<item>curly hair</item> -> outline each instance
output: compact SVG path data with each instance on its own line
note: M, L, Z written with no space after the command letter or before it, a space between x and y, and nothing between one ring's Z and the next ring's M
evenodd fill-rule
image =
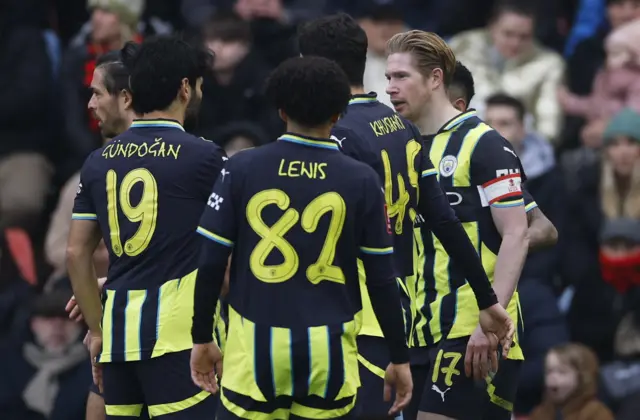
M121 51L122 61L130 73L130 89L133 96L133 108L136 113L141 114L167 109L176 98L183 80L187 79L191 87L194 88L198 79L203 77L212 67L213 53L198 45L192 45L177 37L163 37L148 38L137 48L133 48L131 43L127 43Z

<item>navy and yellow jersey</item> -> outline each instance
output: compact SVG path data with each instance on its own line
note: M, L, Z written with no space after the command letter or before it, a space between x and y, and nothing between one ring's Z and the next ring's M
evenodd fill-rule
M353 96L345 113L335 126L332 132L344 153L373 167L380 175L385 191L385 200L394 238L394 260L399 276L403 278L414 274L416 270L413 258L413 229L417 214L418 185L421 156L421 142L419 133L413 125L390 108L377 100L375 92L370 94Z
M521 185L524 180L524 174L520 162L511 145L494 130L486 124L472 110L458 116L445 125L436 135L424 139L431 160L438 169L439 180L449 199L451 205L479 254L488 279L492 282L498 253L502 239L492 219L490 207L521 207L524 213L525 207ZM417 299L419 318L416 323L414 344L419 347L445 338L456 338L470 335L477 326L479 314L474 294L458 266L452 262L437 237L431 233L426 224L422 230L425 249L423 283ZM522 327L517 290L507 309L517 326L517 332ZM511 349L510 358L523 359L521 348L516 345Z
M228 296L229 314L224 388L262 402L280 396L299 397L313 395L332 400L354 395L359 384L357 359L356 336L360 327L361 293L356 261L361 257L367 269L378 274L376 278L394 277L392 242L379 179L372 168L343 155L333 141L286 134L273 143L236 154L228 162L212 193L212 201L203 214L197 232L218 244L217 253L209 258L222 265L233 248Z
M222 149L211 142L185 133L181 125L170 120L136 120L129 129L89 156L83 166L72 218L78 220L97 220L110 255L108 278L103 291L103 349L99 362L135 361L187 349L192 346L190 330L193 307L193 294L198 264L198 252L203 238L194 232L211 190L226 158Z
M403 294L407 294L405 282L417 272L414 257L414 224L417 214L416 210L418 195L418 173L421 147L419 134L413 125L387 106L377 101L375 93L353 96L345 113L333 128L332 136L345 154L369 165L378 173L384 186L385 200L394 238L394 258L396 269L400 278L399 285ZM382 337L382 332L374 313L365 287L363 287L363 323L361 334ZM363 265L359 264L360 279L363 286L366 282L366 275Z

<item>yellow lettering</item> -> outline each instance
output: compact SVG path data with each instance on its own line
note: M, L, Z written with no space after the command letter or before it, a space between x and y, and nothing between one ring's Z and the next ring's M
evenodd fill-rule
M301 176L305 176L311 179L315 179L315 174L314 174L317 163L314 162L310 163L308 169L306 164L305 166L305 162L301 162Z
M149 154L150 154L155 157L157 156L157 151L156 149L159 145L162 140L162 138L155 138L154 143L150 146L149 147Z
M320 175L319 179L323 180L326 179L326 174L324 170L324 169L327 165L327 163L320 163L317 168L320 173Z
M372 130L376 136L377 137L379 137L381 135L377 130L377 126L375 120L374 122L370 122L370 126Z
M138 152L138 156L140 157L144 157L148 152L148 144L145 142L143 142L139 147Z
M158 152L158 156L161 157L166 157L166 150L165 146L166 146L164 141L163 141L161 142L160 143L160 149Z
M174 148L174 145L170 144L169 143L168 149L168 153L169 155L173 155L174 159L178 159L178 155L181 147L181 145L178 145L178 146Z
M115 147L111 147L109 150L109 158L113 158L117 156L117 148Z
M108 158L109 149L112 147L112 144L108 144L103 150L101 154L105 159Z
M130 157L137 153L139 146L133 143L131 143L127 145L128 152L127 157Z
M299 172L299 168L297 167L303 162L297 161L293 161L289 163L289 165L287 175L287 176L292 177L296 177L300 176L298 172Z
M285 163L285 159L281 159L280 165L278 171L278 176L287 176L287 175L283 170L284 165Z

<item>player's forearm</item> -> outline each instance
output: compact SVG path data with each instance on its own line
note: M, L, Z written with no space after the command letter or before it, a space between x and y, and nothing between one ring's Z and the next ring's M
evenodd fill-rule
M101 333L102 306L100 296L100 289L96 278L95 269L93 263L93 253L86 250L79 250L72 248L68 248L67 253L67 269L72 285L75 299L88 326L91 332L95 334Z
M397 282L395 278L391 278L387 280L375 280L368 277L367 288L373 309L384 336L389 348L391 362L395 364L400 364L409 362L409 356L405 334L403 312Z
M551 221L536 207L527 214L529 225L528 229L529 243L529 251L539 250L554 246L557 242L558 238L558 234L557 230Z
M502 241L497 258L494 275L494 282L493 286L499 302L505 308L507 308L517 287L518 281L528 253L529 244L528 229L522 229L516 231L503 234Z
M496 296L488 279L476 250L465 231L434 176L421 179L421 196L419 209L427 221L433 232L440 241L448 254L462 269L475 295L480 309L488 308L497 302Z
M203 344L213 342L213 330L215 319L216 308L224 280L228 256L221 257L221 245L207 240L202 246L199 265L194 294L194 313L192 327L192 338L194 344Z

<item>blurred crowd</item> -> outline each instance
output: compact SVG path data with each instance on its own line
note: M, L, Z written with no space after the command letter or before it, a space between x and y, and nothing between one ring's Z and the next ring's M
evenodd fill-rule
M96 119L87 108L92 75L98 55L152 35L180 32L194 41L203 43L217 54L210 76L204 81L202 106L198 118L187 122L187 130L219 143L229 154L274 140L283 128L275 109L263 98L262 84L269 71L286 58L297 55L295 35L298 23L342 10L357 18L370 38L364 89L377 92L381 101L389 104L384 73L386 40L409 27L437 32L448 40L458 59L470 69L475 80L475 95L470 105L515 146L528 177L528 188L543 211L559 230L559 244L553 249L530 254L519 285L525 327L522 345L527 359L522 369L515 413L533 419L600 419L598 399L620 419L637 419L640 408L640 0L152 0L4 0L0 2L0 372L0 418L8 420L81 420L91 376L88 355L82 344L83 326L68 320L63 309L71 294L65 266L65 248L71 211L83 159L103 142ZM98 275L105 275L109 258L104 246L94 255Z

